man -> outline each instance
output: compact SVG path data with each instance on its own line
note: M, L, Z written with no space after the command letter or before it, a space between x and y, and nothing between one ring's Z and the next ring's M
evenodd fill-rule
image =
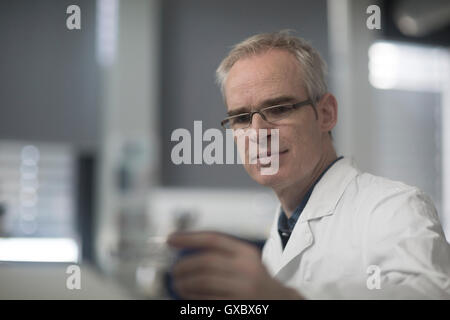
M222 123L231 128L267 129L267 136L274 129L279 129L279 169L275 175L261 175L262 163L244 163L246 171L257 182L273 189L281 204L261 257L256 247L229 236L206 232L173 234L167 243L178 248L201 249L196 253L182 259L174 266L174 281L176 289L182 297L189 299L278 299L325 298L450 298L450 252L432 202L417 188L358 171L351 159L337 157L332 141L331 132L337 121L337 100L327 90L325 79L325 65L319 54L308 43L285 32L255 35L235 46L217 69L217 74L229 115ZM278 106L275 113L267 111L271 106Z

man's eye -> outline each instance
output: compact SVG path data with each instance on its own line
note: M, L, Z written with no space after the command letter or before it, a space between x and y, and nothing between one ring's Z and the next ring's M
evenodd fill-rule
M249 115L243 115L236 117L232 119L231 118L231 123L238 124L243 123L247 123L249 120Z
M278 106L280 107L273 108L266 110L267 114L270 115L281 115L289 112L292 109L288 106Z

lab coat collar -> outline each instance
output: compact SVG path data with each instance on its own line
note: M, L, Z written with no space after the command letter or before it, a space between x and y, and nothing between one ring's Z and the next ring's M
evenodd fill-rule
M277 253L281 255L280 264L275 269L277 274L292 260L314 243L314 236L309 225L309 221L315 219L334 214L335 209L347 186L350 182L359 172L352 158L345 157L334 164L325 174L315 186L310 198L294 228L289 240L284 250L281 249L281 239L278 233L278 229L276 223L272 229L272 237L276 244L276 248L272 248L273 254L277 255ZM282 211L280 206L277 213L275 222L278 218Z
M329 169L322 178L315 186L309 200L304 209L302 214L300 215L299 222L307 221L320 218L327 215L333 214L339 200L342 196L348 184L359 172L353 159L348 157L345 157L338 161L331 167Z

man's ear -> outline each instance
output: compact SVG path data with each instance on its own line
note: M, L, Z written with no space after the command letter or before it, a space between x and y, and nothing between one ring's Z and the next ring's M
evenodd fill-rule
M332 130L335 126L337 122L338 112L338 106L336 98L330 93L326 93L322 97L317 105L318 112L319 118L319 124L322 132L328 132Z

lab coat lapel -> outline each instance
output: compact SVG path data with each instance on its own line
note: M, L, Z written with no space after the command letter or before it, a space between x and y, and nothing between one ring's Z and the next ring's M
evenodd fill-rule
M310 227L308 221L304 221L297 224L282 254L281 258L281 262L276 272L277 273L287 265L287 264L313 244L313 235Z
M271 228L269 237L267 241L263 250L263 261L268 268L270 273L274 275L280 263L282 254L282 244L281 239L278 233L278 218L280 214L281 210L281 206L278 206Z
M342 196L349 182L359 173L355 167L354 162L351 158L344 158L337 162L330 168L316 185L299 219L296 224L288 242L284 250L281 255L280 263L275 269L277 274L285 267L296 257L302 253L314 243L314 235L309 223L311 220L334 214L337 203ZM281 238L276 230L277 239L281 245ZM279 210L278 217L281 210Z

